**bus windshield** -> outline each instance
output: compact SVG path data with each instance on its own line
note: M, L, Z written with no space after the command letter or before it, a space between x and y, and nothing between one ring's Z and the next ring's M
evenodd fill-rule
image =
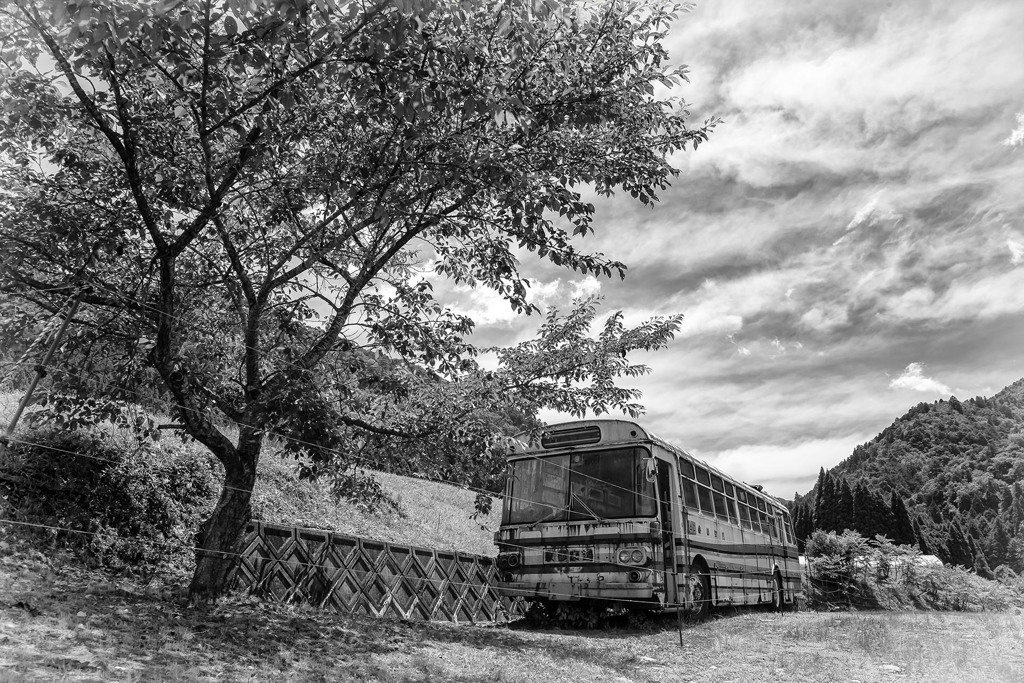
M573 520L598 520L629 517L653 517L656 513L655 485L645 477L644 458L650 456L645 448L626 448L513 460L510 502L507 506L505 523L515 524Z

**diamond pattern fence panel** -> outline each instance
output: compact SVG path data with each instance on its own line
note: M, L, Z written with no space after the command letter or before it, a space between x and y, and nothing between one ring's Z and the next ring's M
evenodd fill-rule
M382 542L326 531L253 522L248 527L236 573L237 586L263 598L284 602L307 603L320 608L339 612L427 620L444 620L456 622L501 622L522 616L524 605L521 600L501 596L491 585L497 571L491 557Z

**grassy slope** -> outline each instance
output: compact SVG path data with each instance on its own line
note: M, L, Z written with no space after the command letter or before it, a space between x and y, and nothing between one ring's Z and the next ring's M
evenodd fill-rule
M398 504L398 510L388 509L368 513L362 506L334 498L327 482L319 483L298 480L295 474L295 462L278 457L278 448L269 442L260 465L260 475L254 495L253 507L257 518L267 522L326 529L377 540L488 555L494 555L493 535L497 528L499 504L491 515L477 520L471 519L475 494L462 488L385 473L375 473L376 478ZM166 433L157 446L170 453L183 450L206 451L194 441L184 441L173 433ZM20 399L20 394L0 392L0 422L5 427ZM110 428L107 432L110 439L130 446L130 437ZM174 422L169 418L159 418L160 422ZM19 434L26 439L24 430L19 428Z

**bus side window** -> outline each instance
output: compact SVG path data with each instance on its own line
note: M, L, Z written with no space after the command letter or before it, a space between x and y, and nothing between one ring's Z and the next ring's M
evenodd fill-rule
M697 496L694 483L683 478L680 483L683 495L684 504L688 509L698 510L698 505Z
M760 522L759 512L754 508L749 508L751 517L753 530L759 532L763 532Z
M693 480L695 479L694 466L691 462L680 458L679 465L681 475L689 479Z
M739 506L739 512L741 523L744 528L749 530L752 529L750 514L750 510L748 506L741 503Z
M714 516L714 509L712 503L711 492L710 488L699 484L697 487L701 511L706 514Z
M738 518L736 508L736 502L734 499L727 497L726 499L730 521L734 525L739 525Z
M696 467L696 479L698 483L708 487L712 486L709 472L707 470L700 467Z
M729 517L726 505L726 500L727 500L723 494L713 490L712 495L715 505L717 517L723 521L729 521Z

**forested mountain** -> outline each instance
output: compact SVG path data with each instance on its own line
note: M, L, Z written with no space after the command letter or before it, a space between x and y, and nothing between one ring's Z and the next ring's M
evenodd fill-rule
M849 528L869 537L882 533L900 543L915 543L944 560L989 575L1003 564L1018 573L1024 571L1024 379L1017 381L990 398L978 397L963 401L954 398L918 404L867 443L856 447L851 456L829 471L822 470L813 491L794 500L794 522L799 538L805 538L815 528L839 531Z

